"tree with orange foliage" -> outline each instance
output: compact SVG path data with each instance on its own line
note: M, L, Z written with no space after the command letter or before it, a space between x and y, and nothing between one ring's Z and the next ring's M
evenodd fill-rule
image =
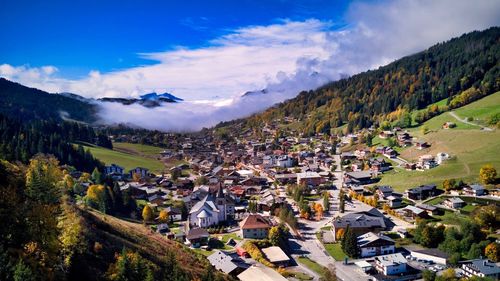
M141 180L141 175L137 173L133 173L132 177L133 181L138 182Z
M321 204L317 203L314 206L314 208L317 220L320 220L322 218L323 214L323 206Z
M345 233L345 229L341 229L343 228L339 229L336 232L336 241L338 241L342 240Z

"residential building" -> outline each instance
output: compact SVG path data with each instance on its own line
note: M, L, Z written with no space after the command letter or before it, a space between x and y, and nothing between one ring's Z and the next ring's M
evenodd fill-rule
M425 204L419 204L415 206L427 212L428 215L430 216L438 214L439 211L437 207L431 205Z
M149 176L149 169L141 167L137 167L129 171L130 178L131 176L132 178L134 174L136 174L140 176L141 178L145 178Z
M406 272L407 270L406 265L407 267L407 261L404 256L400 253L393 254L385 255L375 257L375 268L380 272L385 275L398 275Z
M265 218L259 214L251 214L244 219L240 224L240 235L242 238L255 239L262 239L267 238L269 230L272 226L269 220Z
M365 212L360 212L347 214L340 218L334 219L332 222L332 231L334 239L336 239L337 233L340 229L346 229L348 225L352 231L357 235L362 235L369 232L378 232L386 228L385 216L376 209L374 208L370 210Z
M485 190L484 186L477 184L473 184L463 189L463 193L468 195L475 196L481 196L485 194Z
M392 196L392 195L386 198L388 202L389 207L394 208L399 208L401 205L403 201L401 197Z
M474 276L483 277L488 277L494 280L498 280L500 277L500 267L491 261L487 259L477 259L473 260L470 260L463 263L461 268L463 271L465 276L470 277Z
M308 186L317 186L321 184L323 180L323 178L316 172L304 172L302 173L297 173L297 184L299 185L304 184Z
M372 232L367 233L357 237L357 242L361 257L369 257L388 254L391 254L395 252L395 242L390 238L384 235L380 234L376 234Z
M405 196L410 199L417 200L424 200L431 196L437 195L437 190L436 185L423 185L421 186L409 189L405 191Z
M449 208L454 209L459 209L465 206L467 204L463 200L457 197L452 197L454 198L449 198L443 201L443 205Z
M420 218L424 218L428 217L427 212L417 207L410 205L400 210L400 211L404 216L409 217L413 219Z
M211 264L213 266L218 270L226 274L232 275L234 276L242 272L245 269L238 263L234 262L233 258L228 254L218 250L216 250L213 254L207 257L208 260Z
M187 236L186 234L186 239L188 243L189 244L193 247L195 248L199 248L200 246L205 245L208 243L209 233L203 228L198 228L200 227L196 228L193 228L189 230Z
M123 175L124 173L124 168L120 166L115 164L111 164L110 166L105 166L105 175Z
M386 198L392 195L393 191L393 188L389 186L379 186L377 189L376 193L378 194L380 198Z
M351 184L364 185L373 182L372 175L372 171L356 171L354 172L349 172L345 174L346 183Z

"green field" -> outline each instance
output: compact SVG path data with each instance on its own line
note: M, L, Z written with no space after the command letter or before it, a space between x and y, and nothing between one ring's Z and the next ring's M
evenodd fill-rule
M480 130L478 126L467 125L457 120L447 112L446 112L425 122L422 126L426 126L431 131L424 135L418 127L410 129L412 135L431 144L430 149L418 150L413 147L406 148L400 151L401 157L410 161L415 161L420 156L426 154L436 155L439 151L447 153L454 158L433 169L424 171L408 171L398 168L388 172L383 175L379 185L391 185L397 191L402 191L408 188L423 184L434 183L440 186L443 181L450 178L461 179L467 182L479 182L478 176L480 168L485 164L491 164L500 170L500 158L497 153L500 149L500 130L486 131ZM500 91L480 100L455 110L456 114L460 116L466 116L466 114L478 114L473 117L480 120L500 110ZM449 129L441 129L442 124L447 121L451 121L457 123L457 128Z
M123 150L119 151L119 149L123 148L123 143L120 143L117 147L112 150L110 149L99 147L93 145L87 144L84 145L84 149L89 150L93 156L105 163L106 165L113 164L113 163L121 166L125 168L125 172L136 167L141 167L148 168L151 172L158 173L163 172L165 168L164 164L160 161L154 158L141 155L133 151L144 151L146 146L138 144L125 144L129 152L124 152ZM152 151L152 147L145 149L148 151ZM114 143L114 146L118 144L119 143Z
M500 113L500 92L496 93L488 96L482 99L472 103L468 105L455 110L456 113L459 117L464 118L473 117L475 122L485 126L485 121L489 116Z
M324 244L326 251L337 261L342 261L347 256L343 251L341 248L341 244L339 243L327 243L329 244Z
M324 273L325 268L319 264L312 260L306 257L300 257L296 260L298 260L298 262L302 264L311 270L322 276Z
M159 153L163 151L164 149L159 147L147 145L130 143L118 142L114 142L113 145L113 149L117 151L123 152L135 155L138 155L150 158L158 159L159 155Z

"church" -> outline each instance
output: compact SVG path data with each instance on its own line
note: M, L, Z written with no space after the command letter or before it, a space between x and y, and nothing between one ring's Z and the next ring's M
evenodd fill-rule
M209 193L201 200L194 205L191 209L189 215L189 225L192 227L208 227L213 225L217 225L226 221L234 218L234 208L235 204L233 199L228 194L224 194L222 184L221 184L218 189L216 193Z

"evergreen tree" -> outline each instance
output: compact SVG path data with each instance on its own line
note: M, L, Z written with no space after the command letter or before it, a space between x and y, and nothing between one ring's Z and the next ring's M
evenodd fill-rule
M37 280L36 276L33 272L30 267L29 267L21 260L19 260L14 269L13 280L16 281L33 281Z
M341 247L342 245L342 249L349 257L354 258L358 257L359 253L359 251L357 243L357 237L356 235L348 225L345 232L345 233L343 237Z
M95 167L92 173L92 177L91 175L92 181L96 184L101 184L102 182L102 175L99 171L97 167Z

